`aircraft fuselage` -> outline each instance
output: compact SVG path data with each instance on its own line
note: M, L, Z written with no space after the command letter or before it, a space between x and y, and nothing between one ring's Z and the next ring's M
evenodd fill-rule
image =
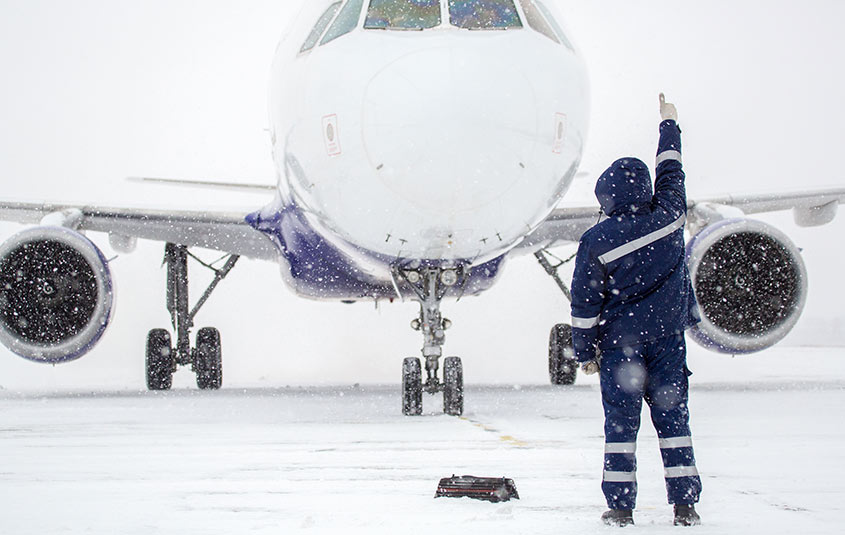
M569 43L557 43L526 25L505 30L466 30L450 25L446 13L441 25L420 31L366 29L367 1L353 31L302 53L297 30L278 47L269 102L274 155L279 175L279 199L253 218L254 225L277 238L283 251L285 277L299 293L315 298L397 297L390 270L398 265L471 266L473 276L460 292L479 293L493 281L505 255L545 219L569 187L581 158L588 121L588 86L584 63ZM312 13L296 25L309 30L316 19ZM350 295L344 295L337 278L349 277ZM329 276L331 289L321 283Z

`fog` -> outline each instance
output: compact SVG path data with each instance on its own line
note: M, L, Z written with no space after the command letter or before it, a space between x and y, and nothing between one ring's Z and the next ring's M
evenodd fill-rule
M216 209L257 208L268 200L262 197L127 184L123 177L137 175L268 183L274 182L266 114L270 64L280 35L299 9L299 1L76 0L0 0L0 198L7 200L51 200L93 204ZM836 159L843 145L845 41L839 27L845 4L835 1L610 2L559 1L568 30L589 65L592 85L592 125L582 169L591 174L577 183L563 204L592 204L592 181L617 157L631 154L651 162L657 144L657 94L662 91L677 105L684 134L684 160L691 199L734 193L798 191L844 184ZM230 386L399 382L402 357L417 355L422 340L407 324L418 313L415 303L341 305L300 300L284 287L275 265L244 261L222 285L198 317L198 326L215 325L223 331L225 383ZM464 358L467 383L543 383L546 379L546 346L550 326L568 319L568 303L532 257L511 261L499 285L483 296L444 304L443 313L455 322L444 351ZM142 242L134 254L118 257L112 264L117 290L117 312L101 344L79 362L53 367L28 363L0 348L0 385L6 389L143 388L143 347L148 329L170 325L164 306L163 244ZM787 212L760 218L779 226L804 250L811 289L803 318L785 344L842 346L840 265L843 219L821 228L798 229ZM731 359L696 349L691 354L692 367L732 366ZM745 358L744 374L765 370L765 352ZM191 284L196 298L209 277L203 272ZM109 257L115 256L103 235L92 235ZM0 240L22 228L0 223ZM181 371L175 386L191 385L193 376Z

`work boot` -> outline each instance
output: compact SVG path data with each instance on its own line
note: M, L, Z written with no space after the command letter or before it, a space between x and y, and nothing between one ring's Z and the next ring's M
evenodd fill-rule
M674 526L695 526L701 524L701 520L693 505L676 504L674 507Z
M628 509L618 509L620 510L611 509L602 514L601 518L604 523L609 526L623 527L634 524L632 513L632 510Z

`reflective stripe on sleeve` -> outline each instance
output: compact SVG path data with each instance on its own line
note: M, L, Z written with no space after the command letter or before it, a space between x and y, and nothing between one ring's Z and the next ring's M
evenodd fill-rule
M679 218L670 224L647 235L627 243L612 250L598 257L602 264L607 264L625 256L651 244L671 234L685 225L686 215L681 215Z
M699 474L696 466L678 466L676 467L668 467L664 469L665 479L674 478L687 477L698 476Z
M630 443L605 443L605 454L632 454L636 453L636 445L635 441Z
M616 483L625 483L636 482L636 472L628 472L608 471L604 471L603 478L603 482Z
M678 151L673 150L669 150L663 152L658 155L656 161L656 165L659 165L664 162L671 160L675 160L682 163L682 154Z
M660 449L670 449L688 447L693 447L691 436L686 436L684 437L676 437L663 439L659 439L659 445Z
M592 318L580 318L572 316L572 326L576 328L583 329L589 329L598 325L601 316L597 316Z

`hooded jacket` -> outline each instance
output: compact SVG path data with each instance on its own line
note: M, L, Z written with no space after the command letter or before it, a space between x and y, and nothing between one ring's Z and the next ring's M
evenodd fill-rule
M687 207L681 152L681 132L675 120L661 122L656 170L657 178L653 189L648 167L635 157L616 160L598 179L595 192L606 218L584 233L580 241L572 284L572 317L574 350L578 361L585 362L596 358L596 347L600 350L629 346L681 333L700 321L685 256L684 229Z

